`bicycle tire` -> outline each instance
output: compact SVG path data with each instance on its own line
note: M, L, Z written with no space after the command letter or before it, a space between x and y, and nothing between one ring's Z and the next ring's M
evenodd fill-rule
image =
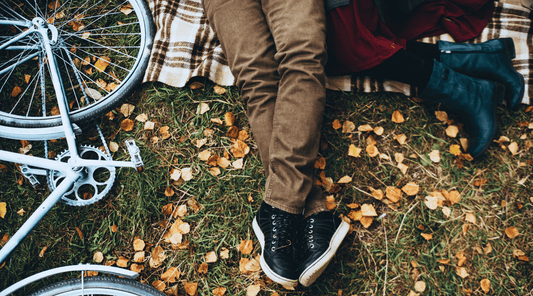
M50 1L9 0L0 2L0 20L29 19L36 16L46 20L49 26L57 29L58 37L53 49L59 70L63 89L70 109L69 114L72 123L84 124L102 116L120 104L141 83L150 58L155 28L149 8L143 0L58 0ZM50 75L50 66L42 50L42 40L39 36L29 35L0 51L0 125L18 128L37 128L58 126L62 124L61 117L54 109L57 105ZM24 26L10 25L0 25L0 45L13 39L24 30ZM36 54L39 56L23 60Z
M60 282L55 283L43 288L32 294L29 296L50 296L54 295L61 296L96 295L119 296L165 296L165 294L148 285L130 279L120 278L112 276L97 276L93 277L86 277L84 280L83 293L82 290L80 278L74 279L70 279Z

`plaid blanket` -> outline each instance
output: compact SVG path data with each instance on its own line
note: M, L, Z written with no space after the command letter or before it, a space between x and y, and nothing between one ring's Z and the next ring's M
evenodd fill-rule
M144 78L144 82L151 82L158 81L176 87L184 87L191 78L199 76L208 78L219 85L229 86L234 84L234 79L230 71L220 45L215 34L211 29L203 12L201 0L149 0L149 4L157 29L152 53L147 71ZM496 2L493 18L489 23L480 36L470 41L476 43L503 37L510 37L514 40L517 54L513 62L514 67L524 76L526 83L525 95L523 99L523 104L531 104L530 98L533 94L532 79L530 79L530 63L533 59L532 34L528 34L531 28L530 10L519 6L500 2ZM402 93L408 96L417 96L417 89L408 85L394 81L378 80L367 77L338 76L327 78L327 89L358 92L376 92L381 91ZM438 40L454 41L448 34L421 39L422 41L434 43Z

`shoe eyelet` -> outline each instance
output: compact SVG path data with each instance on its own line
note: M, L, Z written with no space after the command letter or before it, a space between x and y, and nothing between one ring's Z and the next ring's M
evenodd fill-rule
M314 248L314 244L310 244L310 248L313 249Z
M272 237L275 239L276 237L277 239L277 235L275 233Z
M309 237L310 240L314 238L313 237L311 234Z
M313 229L309 230L308 234L309 232L309 234L313 233L313 230L311 230Z
M276 217L276 215L274 213L271 217L271 219L275 219Z
M309 228L312 229L313 227L313 225L310 225Z
M314 218L311 218L309 221L312 223L314 223Z
M275 252L276 248L274 247L272 247L271 250L273 252Z
M272 225L276 225L276 222L274 221L272 221Z
M273 226L272 231L276 232L274 231L276 231L278 230L274 227Z

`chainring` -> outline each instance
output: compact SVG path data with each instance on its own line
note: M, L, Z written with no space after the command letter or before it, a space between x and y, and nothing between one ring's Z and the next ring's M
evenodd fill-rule
M113 166L103 166L88 166L84 167L86 177L78 179L68 191L62 196L61 200L65 203L72 206L84 206L92 204L102 199L110 190L114 182L116 175L116 168ZM93 160L108 161L113 160L110 156L96 147L83 145L78 148L80 158ZM50 170L47 176L48 181L48 185L51 191L55 190L60 183L66 178L65 174L60 171ZM56 157L56 161L67 162L70 157L70 150L65 150Z

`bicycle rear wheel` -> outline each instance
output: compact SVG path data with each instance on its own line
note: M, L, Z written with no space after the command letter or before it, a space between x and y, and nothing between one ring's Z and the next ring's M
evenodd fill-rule
M82 288L81 279L71 279L53 284L38 291L29 296L53 296L51 295L64 296L93 295L120 296L163 296L165 295L152 287L133 280L114 277L86 277Z
M36 127L48 127L61 125L55 91L51 80L49 60L43 48L43 38L37 33L31 33L17 40L26 31L32 29L31 23L44 22L52 41L51 45L64 96L70 109L69 113L72 122L82 124L103 115L118 105L141 82L149 60L154 32L154 26L150 12L146 4L141 0L1 0L0 5L0 49L3 44L10 44L0 51L0 124L13 127L31 128Z

